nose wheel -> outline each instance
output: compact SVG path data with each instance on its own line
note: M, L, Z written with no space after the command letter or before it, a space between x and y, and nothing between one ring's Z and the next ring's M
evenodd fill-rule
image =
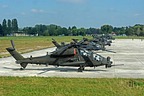
M104 66L107 68L111 67L112 62L109 60L111 59L108 55L107 60L107 64Z

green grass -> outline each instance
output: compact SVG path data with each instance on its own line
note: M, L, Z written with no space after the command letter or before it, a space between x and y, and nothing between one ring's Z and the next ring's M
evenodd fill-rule
M144 39L144 35L143 37L141 36L113 36L117 39Z
M144 91L143 93L144 87L144 79L119 79L115 78L113 79L99 78L95 79L79 78L57 78L53 77L49 78L43 77L0 77L0 96L144 96Z

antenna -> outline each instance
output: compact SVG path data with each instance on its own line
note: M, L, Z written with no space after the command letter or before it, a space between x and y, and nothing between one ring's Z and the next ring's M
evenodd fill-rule
M11 44L13 49L15 49L15 45L13 41L14 40L11 40Z
M53 42L54 41L56 40L52 38Z

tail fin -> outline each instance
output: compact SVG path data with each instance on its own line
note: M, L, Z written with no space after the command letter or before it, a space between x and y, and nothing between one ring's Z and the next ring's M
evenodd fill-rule
M23 60L24 58L21 54L16 51L14 46L14 42L11 40L12 47L6 48L7 51L18 61L19 60ZM27 63L20 63L20 64L24 69L27 65Z
M13 48L9 47L11 48L6 48L6 50L17 60L21 60L25 58Z

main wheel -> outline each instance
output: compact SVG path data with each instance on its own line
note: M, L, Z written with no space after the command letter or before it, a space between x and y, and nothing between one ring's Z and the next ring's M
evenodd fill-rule
M83 72L83 69L82 68L78 68L78 72Z
M20 70L24 70L24 68L20 68Z

